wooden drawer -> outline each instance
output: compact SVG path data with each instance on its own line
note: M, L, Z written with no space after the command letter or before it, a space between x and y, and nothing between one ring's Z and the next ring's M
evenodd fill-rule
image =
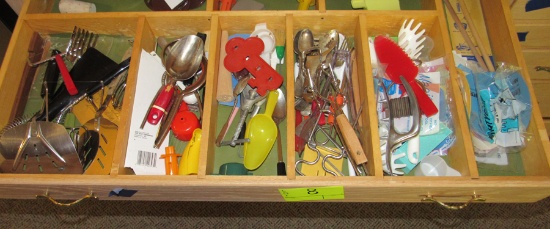
M547 118L550 117L550 105L543 101L547 101L547 99L550 99L550 93L548 93L548 87L550 87L550 82L545 80L546 81L538 80L534 80L533 88L536 96L539 101L541 101L539 103L541 114L543 118Z
M531 79L536 80L545 81L550 79L550 72L542 70L536 71L538 66L546 67L550 66L550 49L524 49L523 52L526 64L526 67L529 72Z
M512 8L511 6L512 17L516 19L523 19L528 20L537 19L550 19L550 11L548 2L544 1L516 0L518 1L512 1L513 3Z
M55 198L66 199L75 199L92 191L101 199L121 200L266 201L285 201L277 189L331 186L343 186L345 191L345 201L400 202L419 202L423 195L461 196L466 195L482 195L489 202L532 202L550 196L550 146L538 105L534 97L532 121L528 131L533 136L521 153L526 176L516 177L494 176L480 176L475 160L466 117L455 70L451 68L452 113L457 140L449 153L449 164L462 173L462 177L383 177L377 122L368 37L384 33L395 37L404 19L411 18L421 22L435 42L433 55L451 59L451 47L441 1L421 1L426 10L402 11L339 11L326 9L323 0L318 1L319 9L306 11L219 12L214 10L214 1L208 0L206 11L188 12L143 12L76 14L49 14L54 1L30 1L26 2L13 36L4 62L0 71L0 102L11 111L0 114L0 125L6 124L17 114L19 86L32 79L20 79L28 56L27 49L34 31L44 36L61 33L70 33L75 25L104 34L125 36L133 38L132 58L128 78L127 90L121 114L115 157L110 175L64 175L42 174L38 175L0 174L0 198L31 198L46 191ZM294 128L286 127L287 176L216 176L214 166L218 152L214 143L220 124L218 120L222 119L216 99L217 78L220 50L221 31L226 30L230 33L240 33L253 30L255 23L267 22L269 29L285 30L287 67L286 92L288 100L287 123L294 123L296 117L293 111L294 83L292 79L294 58L292 42L295 32L304 27L310 27L315 33L335 29L355 39L358 68L358 89L366 105L361 117L363 137L363 147L369 158L368 169L369 177L299 177L294 173ZM135 176L125 168L124 161L129 135L129 127L132 105L141 101L134 101L135 86L141 50L154 51L158 36L180 36L210 30L208 44L210 48L204 99L203 130L198 175L186 176ZM520 66L527 83L531 83L515 33L506 0L499 1L483 0L482 5L495 59ZM108 197L109 192L117 187L137 191L132 197Z
M520 38L520 43L524 49L539 48L550 48L550 22L542 20L514 20L516 29L518 33L518 37Z

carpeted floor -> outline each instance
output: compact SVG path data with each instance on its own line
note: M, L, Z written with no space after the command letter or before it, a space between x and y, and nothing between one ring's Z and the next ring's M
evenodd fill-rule
M550 228L550 197L536 203L522 204L474 204L460 211L447 210L435 204L366 203L266 203L214 202L166 202L126 201L86 201L72 207L58 207L45 200L0 200L0 228L500 228Z

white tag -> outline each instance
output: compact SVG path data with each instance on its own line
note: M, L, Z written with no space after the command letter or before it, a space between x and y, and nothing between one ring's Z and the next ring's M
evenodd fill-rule
M159 158L165 151L165 147L168 146L168 139L167 137L158 149L154 149L154 142L158 131L159 125L151 125L147 122L143 129L139 128L148 110L148 106L155 96L157 91L161 86L161 78L165 70L158 56L149 54L144 50L142 50L134 98L134 103L130 128L130 132L125 163L125 167L131 167L137 175L165 175L165 170L164 161Z

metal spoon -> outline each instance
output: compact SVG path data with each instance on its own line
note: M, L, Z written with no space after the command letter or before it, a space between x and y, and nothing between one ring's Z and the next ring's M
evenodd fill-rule
M163 57L163 61L168 75L177 79L188 79L194 75L197 72L203 61L204 49L204 43L202 39L195 35L188 35L170 44L164 48ZM177 112L184 96L181 94L176 97L170 107L169 113L166 118L162 119L158 134L155 140L155 148L159 148L161 144L168 134L172 120ZM203 69L203 74L205 74L206 70L206 65Z
M296 34L294 40L294 52L298 55L299 71L298 75L295 82L295 89L294 87L296 101L295 105L296 109L300 110L304 110L308 107L308 103L304 101L302 97L303 91L303 86L307 72L305 68L306 52L310 50L314 47L314 40L312 32L308 28L300 30Z
M168 45L164 48L162 60L168 74L173 77L177 78L179 80L185 80L191 78L197 71L199 67L202 60L204 49L204 44L201 38L195 35L190 35L182 38L178 40L173 43Z
M281 137L279 125L286 117L286 99L284 94L283 92L280 88L276 90L279 92L276 106L272 115L272 118L275 122L277 126L277 146L278 156L277 171L277 175L286 175L286 166L284 161L283 160L283 153Z

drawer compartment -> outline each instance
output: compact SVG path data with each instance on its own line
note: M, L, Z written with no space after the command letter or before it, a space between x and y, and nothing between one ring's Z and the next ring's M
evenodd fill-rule
M367 23L366 30L369 37L373 38L379 35L397 36L400 28L405 20L414 19L414 26L421 23L421 28L426 30L425 34L433 40L434 46L432 50L429 54L429 61L444 56L450 53L448 45L447 47L448 36L446 31L441 28L445 28L438 13L428 11L421 14L403 12L381 16L377 11L368 11L366 14L366 21L371 23ZM447 159L449 166L460 172L461 176L470 177L477 177L477 170L475 166L468 129L465 125L467 121L462 117L463 105L460 93L455 84L454 75L451 74L450 78L446 84L446 89L444 93L439 93L446 97L445 102L450 109L448 112L452 119L449 126L452 130L455 140L454 145L448 150ZM414 175L414 171L408 172L412 169L403 170L410 175ZM393 179L407 179L410 177L396 177ZM438 113L434 116L438 118L445 116ZM370 50L372 56L375 52L374 50ZM448 65L452 64L452 61L445 64ZM380 137L376 131L376 138ZM414 168L414 166L409 165L408 168ZM393 156L398 157L396 152ZM445 109L443 106L439 110ZM445 80L442 76L441 81ZM378 149L377 154L381 153Z
M500 3L492 1L481 1L481 5L484 13L489 39L494 56L494 61L497 63L502 62L516 66L522 67L521 74L525 82L529 88L529 94L531 98L532 112L529 125L526 131L529 140L525 142L525 147L518 152L521 159L516 166L523 167L525 176L548 176L550 171L548 156L548 139L540 113L539 107L534 93L531 79L528 73L529 69L523 67L523 57L520 51L520 46L518 41L515 37L516 32L513 26L507 27L497 22L510 21L511 17L508 13L507 5L503 1ZM504 172L498 176L512 175ZM480 175L484 174L480 169ZM513 153L508 156L515 156Z

